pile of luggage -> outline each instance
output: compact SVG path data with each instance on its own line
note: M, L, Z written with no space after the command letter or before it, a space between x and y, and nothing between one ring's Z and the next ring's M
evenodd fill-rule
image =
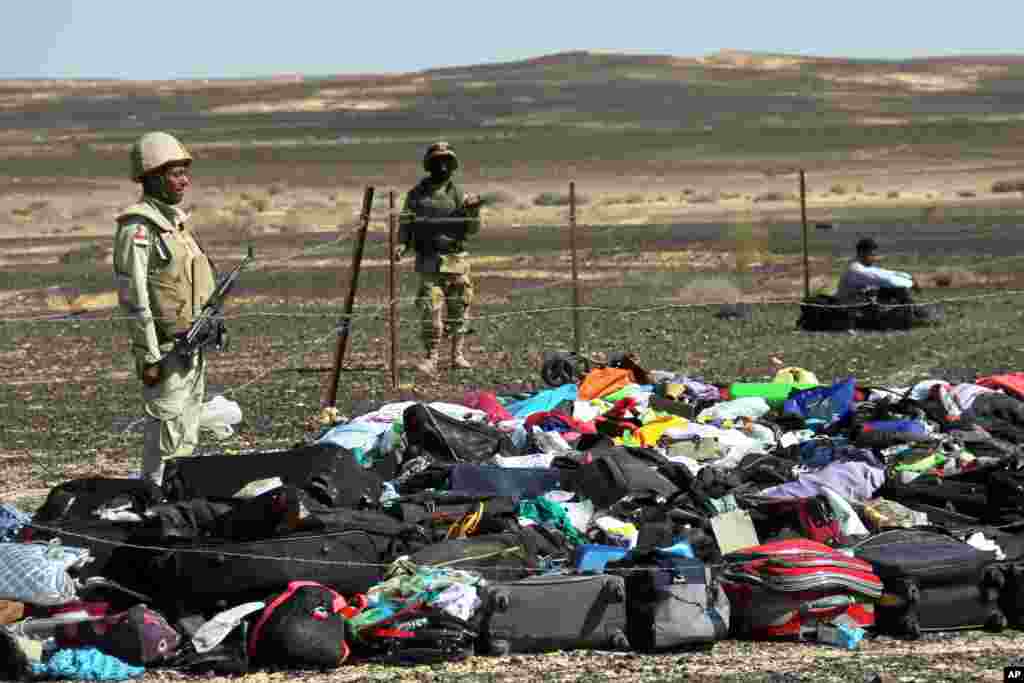
M0 677L18 679L102 669L110 681L152 667L237 674L258 667L327 669L352 661L411 663L452 661L471 656L581 649L659 652L712 648L722 638L810 640L853 649L877 634L914 638L931 630L1024 627L1024 439L1013 414L954 410L950 385L938 380L901 388L864 386L851 377L823 385L807 370L786 367L773 382L717 385L669 372L646 371L629 355L603 367L565 368L559 386L511 397L473 391L460 403L389 403L325 431L316 441L281 451L182 458L168 464L161 487L136 479L78 479L58 485L14 540L0 546ZM975 379L975 385L1014 402L1024 397L1024 373Z

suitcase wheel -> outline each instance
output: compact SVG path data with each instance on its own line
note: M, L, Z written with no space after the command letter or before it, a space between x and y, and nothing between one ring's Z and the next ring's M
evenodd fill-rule
M1007 627L1008 621L1004 614L1000 611L996 609L990 616L985 625L985 630L991 632L1001 632Z
M611 644L613 649L623 651L630 649L630 644L626 635L621 631L616 631L611 638Z
M495 609L500 612L504 612L508 609L510 600L507 592L497 592L493 598Z
M916 615L908 614L901 618L900 623L900 629L909 639L916 640L921 638L922 632L918 621Z
M1006 582L1005 576L1003 571L996 567L987 567L982 580L982 585L985 586L994 588L998 590L1004 587Z
M510 645L509 641L502 639L496 639L490 641L488 645L488 654L495 656L507 656L510 651Z

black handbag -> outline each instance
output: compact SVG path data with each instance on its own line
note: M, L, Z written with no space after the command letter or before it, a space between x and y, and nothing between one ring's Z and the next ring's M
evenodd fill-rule
M422 404L415 404L404 411L403 418L407 447L405 455L407 460L425 456L445 462L483 462L495 456L512 457L520 454L508 435L491 426L452 418L445 414Z

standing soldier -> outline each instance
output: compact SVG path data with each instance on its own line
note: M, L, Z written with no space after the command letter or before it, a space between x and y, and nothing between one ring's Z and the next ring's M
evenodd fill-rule
M143 135L131 149L132 179L142 185L142 199L118 215L113 264L118 287L119 304L130 318L130 336L137 374L143 384L142 393L148 418L145 424L142 475L160 485L165 459L190 455L197 444L200 411L204 396L206 360L201 350L190 362L177 354L168 354L178 336L185 333L215 288L215 272L187 221L188 215L179 206L191 184L191 155L177 139L167 133L153 132Z
M415 269L422 277L416 299L422 315L421 334L427 356L415 366L426 375L433 375L437 369L442 336L450 335L454 341L454 366L461 368L472 367L465 354L466 317L474 295L465 243L467 238L478 233L480 228L480 199L475 195L463 193L451 176L458 167L458 159L447 142L436 142L428 147L422 163L428 173L408 194L402 211L399 234L398 259L411 247L416 253ZM442 317L445 306L447 310L447 322Z

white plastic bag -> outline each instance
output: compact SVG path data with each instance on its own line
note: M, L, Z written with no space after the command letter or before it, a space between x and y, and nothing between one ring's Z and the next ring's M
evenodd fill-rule
M233 426L241 422L242 418L241 408L237 402L229 400L221 395L217 395L207 402L203 404L200 416L200 428L212 432L217 439L226 439L234 434Z

